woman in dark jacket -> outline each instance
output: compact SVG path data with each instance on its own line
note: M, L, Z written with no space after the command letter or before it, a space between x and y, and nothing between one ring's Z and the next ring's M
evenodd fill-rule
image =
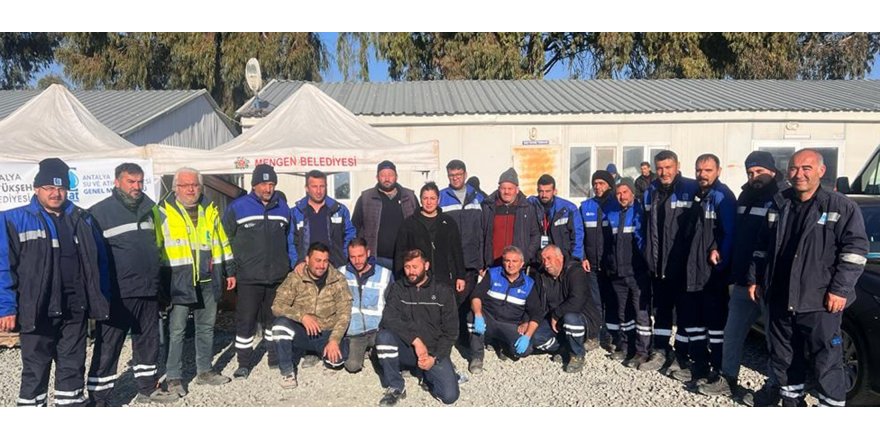
M419 249L427 258L430 265L429 271L435 281L447 284L460 293L464 288L464 282L465 270L460 235L456 224L453 218L440 212L438 207L439 199L439 189L435 183L429 181L420 190L421 210L405 220L399 231L395 247L394 269L396 276L403 273L403 257L406 252L413 249Z

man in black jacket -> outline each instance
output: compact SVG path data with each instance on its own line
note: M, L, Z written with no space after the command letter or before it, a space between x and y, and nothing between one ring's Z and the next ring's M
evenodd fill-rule
M844 195L821 189L821 179L826 170L821 153L811 149L803 149L791 157L788 167L788 178L792 187L775 196L780 213L759 242L759 246L753 254L758 283L748 286L753 300L766 290L769 315L769 332L771 372L778 382L778 389L784 406L804 406L806 370L811 367L818 384L819 406L844 406L848 387L842 364L843 359L841 329L843 310L856 299L855 285L864 268L869 247L864 221L860 208Z
M271 309L278 287L298 260L296 247L294 243L295 227L291 221L291 211L286 203L275 190L277 176L272 166L261 164L256 166L252 175L251 192L234 200L227 208L223 218L223 225L228 235L237 264L236 338L235 343L238 365L233 376L237 379L246 379L258 360L255 356L257 323L261 323L263 330L263 339L267 344L267 361L270 368L277 368L278 364L272 330L273 317Z
M46 406L51 366L55 363L55 407L85 405L84 384L87 319L106 320L109 314L109 306L100 280L106 275L106 258L100 236L91 215L68 200L70 186L69 167L59 158L41 160L33 185L35 194L28 205L0 212L0 332L9 332L19 325L22 365L18 406Z
M640 176L635 181L634 187L636 195L636 200L640 201L643 200L643 196L653 181L657 178L656 174L652 171L650 162L645 161L640 164Z
M543 270L538 279L538 285L546 314L541 321L534 335L534 344L536 349L547 352L556 352L561 348L569 354L569 360L563 371L575 373L582 371L585 361L584 339L597 337L601 321L599 310L588 290L587 275L577 260L566 260L560 248L554 245L549 245L542 250L541 254Z
M116 167L113 194L89 209L102 232L109 252L111 300L110 320L97 323L97 332L87 386L91 403L97 406L107 406L117 378L117 366L127 333L131 330L132 340L133 372L139 392L136 401L140 403L156 402L165 403L177 400L177 395L157 388L158 383L159 311L158 299L160 255L156 240L156 228L158 212L153 201L144 192L144 171L135 163L124 163Z
M393 406L406 396L401 369L418 367L433 396L445 404L453 404L459 397L458 379L450 358L451 349L458 335L458 317L454 295L450 287L441 283L433 283L428 274L429 264L419 249L408 251L404 257L405 278L397 281L389 287L386 293L386 303L376 340L376 349L381 369L381 378L386 391L379 403L380 406Z

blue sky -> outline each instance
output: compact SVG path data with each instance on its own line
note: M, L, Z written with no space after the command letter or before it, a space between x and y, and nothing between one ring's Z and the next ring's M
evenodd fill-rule
M339 82L343 80L342 75L337 67L337 61L335 57L336 48L338 33L334 32L319 32L321 38L331 55L330 66L329 72L323 72L323 78L325 82ZM386 62L377 60L371 57L370 66L370 80L373 82L386 82L390 80L387 73L388 63ZM562 63L558 63L545 77L545 79L556 79L567 78L568 74L567 67ZM54 64L36 77L31 83L35 85L38 79L43 76L50 73L63 76L62 68L59 64ZM867 77L869 79L880 79L880 56L875 61L871 70ZM263 78L267 81L271 78Z

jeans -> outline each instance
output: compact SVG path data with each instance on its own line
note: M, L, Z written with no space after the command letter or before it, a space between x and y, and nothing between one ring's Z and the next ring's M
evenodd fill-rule
M297 370L297 365L307 350L317 352L321 357L331 335L331 330L323 330L318 335L310 336L303 325L284 316L280 316L275 319L272 326L273 338L276 348L278 359L279 368L283 376L295 374ZM341 359L337 362L332 362L327 357L323 358L324 363L332 367L341 367L348 356L348 344L340 344Z
M731 378L737 378L741 365L745 341L751 327L755 323L762 313L762 305L753 301L749 298L747 286L734 285L731 291L728 307L728 315L726 324L724 328L722 356L722 374Z
M584 342L586 322L586 317L580 313L566 313L557 323L557 327L558 333L553 331L550 319L543 320L539 325L533 336L533 343L536 349L546 352L556 352L561 346L563 340L566 348L571 355L578 357L585 355Z
M196 370L198 374L210 371L212 367L214 327L217 311L217 304L214 292L215 288L211 281L198 283L197 290L198 303L185 305L179 304L174 304L169 314L169 347L166 365L166 379L171 380L182 378L182 353L188 316L191 310L194 317L195 336L194 340L196 356Z
M401 372L402 368L412 369L417 367L418 361L413 347L390 330L381 329L376 338L376 347L381 368L382 386L404 391L405 384ZM424 380L430 388L431 394L445 404L452 404L459 398L459 388L458 377L449 356L443 358L436 358L435 363L430 370L419 370L422 374Z

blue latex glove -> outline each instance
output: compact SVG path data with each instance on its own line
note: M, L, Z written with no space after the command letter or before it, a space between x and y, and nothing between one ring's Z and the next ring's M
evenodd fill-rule
M474 333L477 334L484 334L486 330L486 325L485 320L483 316L475 316L474 321Z
M525 353L529 346L530 342L530 337L526 335L521 335L515 343L516 354L521 355Z

